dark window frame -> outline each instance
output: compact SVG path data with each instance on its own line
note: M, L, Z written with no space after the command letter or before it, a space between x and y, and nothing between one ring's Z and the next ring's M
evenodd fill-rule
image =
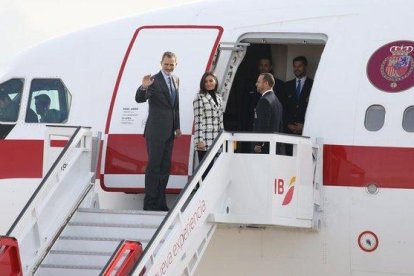
M404 111L402 122L402 128L407 132L414 132L414 109L414 105L410 105L412 106L408 106ZM411 119L410 120L408 123L412 123L408 125L408 130L406 124L407 117ZM413 118L407 116L407 112L410 112L410 114L412 117ZM413 115L411 115L412 113Z
M366 109L364 121L364 125L365 129L371 132L375 132L380 130L384 127L386 114L386 110L384 106L380 104L372 104ZM375 114L371 113L374 111L379 111L379 109L375 110L374 108L378 108L379 106L383 112L383 114L381 114L382 118L381 117L382 121L376 121L374 126L371 120L374 119L379 119L377 118L370 118L371 114L373 114L372 117L373 116L378 116L378 114Z
M26 112L25 123L38 123L42 124L51 123L63 124L67 123L72 103L72 95L70 91L65 84L61 78L34 78L31 80L28 101ZM56 121L47 121L41 122L40 120L37 122L30 120L29 113L33 116L33 112L37 116L36 111L31 108L33 99L34 99L33 93L39 92L40 91L57 91L57 98L59 106L59 109L54 108L53 110L58 112L59 116L62 116ZM45 94L50 97L47 93L40 93Z

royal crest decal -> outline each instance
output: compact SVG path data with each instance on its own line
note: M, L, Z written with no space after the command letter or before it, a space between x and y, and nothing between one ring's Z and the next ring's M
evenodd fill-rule
M378 49L371 57L368 63L367 70L368 78L375 87L386 92L398 92L406 90L410 88L414 85L414 61L413 57L414 43L413 41L396 41L385 45Z

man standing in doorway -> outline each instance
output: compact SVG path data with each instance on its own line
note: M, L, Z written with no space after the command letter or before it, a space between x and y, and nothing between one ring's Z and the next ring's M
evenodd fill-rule
M271 73L273 76L273 67L271 59L266 57L263 57L258 60L257 67L257 75L256 73L253 80L249 81L250 84L247 85L245 91L243 91L244 96L242 100L241 117L241 121L242 131L251 131L253 128L254 119L255 111L256 106L261 96L261 94L257 91L256 82L259 75L265 73ZM276 78L274 88L273 86L273 91L276 95L282 104L282 98L281 98L284 93L284 85L285 83L281 80Z
M165 52L162 57L161 62L161 71L154 76L148 75L144 76L141 84L136 93L135 99L139 104L148 100L149 106L149 111L144 133L146 139L148 158L148 162L145 177L145 187L144 210L165 211L169 211L166 201L165 191L169 178L174 138L181 137L179 109L179 78L172 74L177 64L176 54L169 52Z
M306 76L307 60L304 56L299 56L293 59L293 67L294 75L297 77L285 83L285 90L286 94L284 106L284 114L285 132L292 134L302 135L305 117L306 112L313 82L314 81Z
M272 89L275 83L273 75L269 73L263 73L259 75L256 85L258 93L262 94L256 106L256 116L253 129L255 132L268 133L280 132L282 128L282 119L283 109L281 104L278 99L274 94ZM259 153L269 153L269 142L263 143L255 143L254 152Z
M271 59L269 58L261 58L258 63L258 68L259 74L266 73L271 73L274 77L275 73L273 71L273 64ZM281 100L282 101L281 97L283 93L284 89L285 82L275 77L275 83L273 87L273 91L278 98L278 99L282 104Z

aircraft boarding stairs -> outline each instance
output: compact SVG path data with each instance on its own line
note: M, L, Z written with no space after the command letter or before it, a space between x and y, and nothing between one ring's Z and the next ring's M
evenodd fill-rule
M45 153L52 164L45 177L5 237L1 237L0 263L9 260L9 271L21 271L26 275L193 275L200 260L218 224L257 225L268 227L290 227L316 230L320 227L321 201L321 166L322 148L319 143L312 144L309 138L275 134L237 133L221 133L189 182L178 197L169 213L132 210L105 210L97 208L97 196L93 189L100 136L94 137L88 128L66 128L50 127L45 142ZM270 154L236 153L237 142L256 141L270 142ZM51 139L62 136L71 137L63 150L51 147ZM289 156L278 153L281 144L293 144L293 155ZM200 179L213 158L214 165L204 180Z

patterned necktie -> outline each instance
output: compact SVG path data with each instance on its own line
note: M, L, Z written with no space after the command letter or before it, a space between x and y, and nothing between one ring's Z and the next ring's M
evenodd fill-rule
M172 83L171 76L168 76L169 87L171 99L171 104L174 105L175 101L176 93L175 89Z
M300 98L301 88L301 81L302 80L298 79L296 89L296 94L298 100Z

